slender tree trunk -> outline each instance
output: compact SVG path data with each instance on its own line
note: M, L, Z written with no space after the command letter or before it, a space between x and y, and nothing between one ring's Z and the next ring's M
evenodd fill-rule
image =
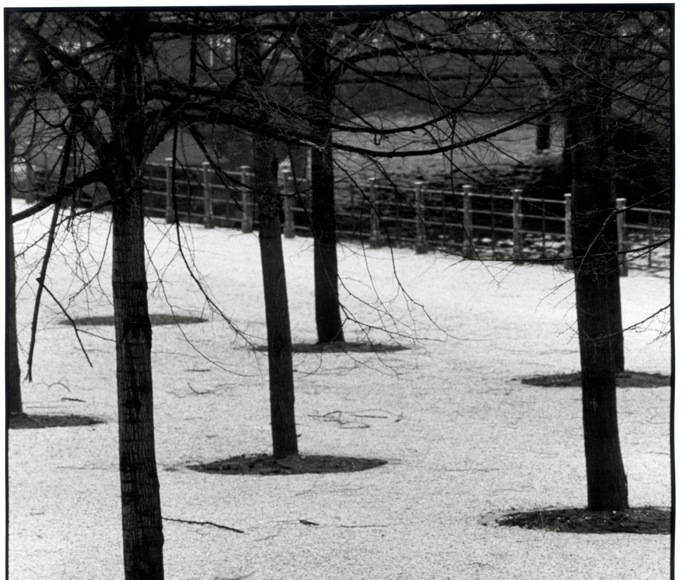
M253 135L254 161L254 186L259 215L259 240L263 279L267 333L272 437L274 457L279 458L298 454L297 438L295 420L295 407L291 336L286 281L281 235L280 210L281 203L277 185L277 162L272 141L266 137Z
M313 148L311 173L313 192L311 217L314 236L314 269L316 326L319 343L342 342L344 338L339 302L336 227L334 197L334 181L331 157L331 149L325 145L321 150Z
M299 36L302 48L304 89L308 100L309 118L315 122L315 143L311 156L311 187L312 193L311 226L314 236L314 268L316 324L319 343L344 341L339 300L335 202L334 195L334 177L332 152L331 107L335 91L336 75L329 70L329 42L323 16L306 22L299 27Z
M628 490L619 441L616 396L617 351L621 346L614 319L616 307L620 313L620 292L615 217L608 172L608 116L610 104L604 56L609 39L605 34L601 41L591 45L591 50L584 53L579 64L583 77L576 80L567 117L571 146L571 165L573 177L573 253L575 261L576 301L582 375L582 404L587 476L588 508L592 510L621 510L628 507Z
M280 213L281 205L277 180L278 165L273 139L254 133L252 137L254 166L254 192L259 214L259 239L264 289L268 350L269 377L273 457L280 458L298 454L296 427L291 335L285 271L282 246ZM264 81L258 35L255 29L238 38L241 57L241 72L254 91L263 91ZM269 115L270 111L265 110L264 115Z
M13 225L9 217L11 213L11 190L10 195L6 200L6 240L5 261L7 268L5 340L6 374L6 411L10 416L23 414L23 406L21 386L21 373L18 352L18 339L16 319L16 269L13 233ZM10 166L14 158L15 141L12 135L8 141L8 150L5 155ZM11 175L6 182L12 190Z
M5 341L6 361L6 393L7 411L10 416L23 414L20 367L18 355L18 343L16 319L16 274L12 223L8 220L6 228L6 261L7 267Z
M551 145L551 121L552 119L550 113L542 116L536 127L536 150L539 152L548 150Z
M126 580L163 580L163 540L158 478L155 455L151 355L152 333L148 310L144 247L144 228L140 190L129 191L113 196L113 265L112 278L116 342L120 470L125 576Z

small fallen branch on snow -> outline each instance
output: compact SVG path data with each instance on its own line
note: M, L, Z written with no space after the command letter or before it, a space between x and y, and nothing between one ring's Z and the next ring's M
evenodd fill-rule
M189 524L195 525L199 525L210 526L242 534L245 533L244 531L233 527L223 525L208 521L201 521L182 519L178 518L162 517L163 520Z

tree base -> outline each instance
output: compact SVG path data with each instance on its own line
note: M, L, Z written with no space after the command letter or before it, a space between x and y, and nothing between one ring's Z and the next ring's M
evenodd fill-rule
M188 468L200 472L227 475L286 475L335 473L361 471L381 466L386 464L386 460L323 455L295 455L280 459L264 454L243 455L204 464L189 465Z
M528 529L542 530L567 533L597 533L670 534L672 518L670 509L649 506L615 511L592 511L585 508L565 509L550 509L506 514L494 520L499 526L516 526Z

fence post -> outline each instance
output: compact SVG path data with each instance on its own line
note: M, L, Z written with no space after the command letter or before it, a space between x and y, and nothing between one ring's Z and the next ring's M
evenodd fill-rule
M253 230L253 192L251 188L251 181L249 171L250 167L247 165L240 166L241 176L241 182L243 187L242 194L242 210L241 233L251 233Z
M282 188L282 200L284 219L283 228L284 238L294 238L295 234L293 208L293 199L289 190L291 176L290 178L291 171L285 168L282 172L283 187Z
M376 248L381 246L379 210L375 184L376 178L372 177L368 179L369 187L368 197L370 204L369 210L370 212L369 219L370 217L370 229L369 246L372 248Z
M425 216L424 182L422 181L414 181L415 191L415 218L416 231L415 250L417 254L422 254L428 252L428 247L426 235Z
M572 257L572 230L571 232L572 224L571 225L572 217L572 196L569 192L564 195L564 208L565 214L564 221L565 225L564 232L565 237L564 250L564 266L566 270L573 270Z
M648 244L647 263L649 268L653 267L652 266L652 261L654 238L653 229L653 225L652 212L650 208L647 213L647 236Z
M616 198L616 208L617 242L619 266L619 274L624 277L628 275L628 271L625 236L626 223L625 225L626 198Z
M522 212L521 199L522 189L516 188L512 190L512 198L513 206L512 210L513 226L513 260L519 263L522 259L523 244L522 239Z
M174 192L172 191L173 179L172 173L173 171L173 158L169 157L165 157L166 171L166 196L165 219L167 224L175 223L175 216L173 200L173 196Z
M306 150L305 178L309 187L312 181L312 148L310 145Z
M471 199L471 185L466 184L462 186L462 213L463 235L462 251L465 258L472 258L474 254L473 229Z
M212 188L209 179L209 173L208 169L210 164L208 161L202 161L202 185L204 209L204 220L203 218L204 227L209 228L214 228L213 218L214 220L213 211Z

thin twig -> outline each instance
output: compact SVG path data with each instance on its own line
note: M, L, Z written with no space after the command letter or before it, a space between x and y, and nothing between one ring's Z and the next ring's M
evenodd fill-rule
M201 525L214 527L230 531L237 533L244 534L244 531L236 528L215 523L210 521L201 521L182 519L178 518L162 517L163 520L189 524L196 525Z
M64 306L60 302L43 281L42 287L56 303L71 324L74 330L77 339L81 349L90 367L93 368L93 365L84 345L81 340L79 334L79 330L75 321L68 313Z

